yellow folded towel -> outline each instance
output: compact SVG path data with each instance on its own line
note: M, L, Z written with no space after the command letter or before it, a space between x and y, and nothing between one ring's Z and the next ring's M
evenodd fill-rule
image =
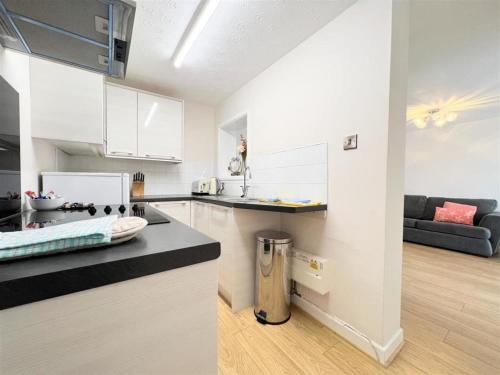
M304 203L288 201L281 201L277 204L282 205L296 207L317 206L316 205L321 205L321 202L317 201L312 201L308 203Z
M299 207L314 206L322 204L320 201L313 201L306 203L291 201L281 200L277 199L273 200L262 198L261 197L258 201L270 204L278 205L295 207Z

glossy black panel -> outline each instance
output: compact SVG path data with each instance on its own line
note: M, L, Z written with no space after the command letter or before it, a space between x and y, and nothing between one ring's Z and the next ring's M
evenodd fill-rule
M19 98L17 91L0 75L0 226L2 226L1 221L8 217L20 212L21 206L21 201L20 197L21 191L20 146Z

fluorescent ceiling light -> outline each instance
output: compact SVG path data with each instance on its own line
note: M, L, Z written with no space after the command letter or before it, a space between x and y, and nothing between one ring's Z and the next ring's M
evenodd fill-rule
M144 124L144 127L148 127L149 124L153 116L156 111L158 104L157 102L154 102L148 114Z
M201 9L195 13L194 17L179 44L174 55L173 63L176 68L180 68L184 59L193 45L199 35L205 26L220 2L220 0L202 0Z

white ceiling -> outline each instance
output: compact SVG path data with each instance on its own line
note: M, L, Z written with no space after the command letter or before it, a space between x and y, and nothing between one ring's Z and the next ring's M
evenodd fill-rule
M280 0L276 1L222 0L213 15L186 57L180 70L173 67L171 57L183 33L199 3L199 0L138 0L128 65L126 84L208 104L215 104L227 97L333 19L356 1L354 0L320 0L312 1Z
M430 106L434 103L445 102L453 98L463 98L457 106L465 108L459 115L459 120L464 121L499 116L500 70L500 12L498 0L458 0L454 1L412 1L410 11L410 35L408 89L408 106ZM490 105L477 106L478 100L490 99Z

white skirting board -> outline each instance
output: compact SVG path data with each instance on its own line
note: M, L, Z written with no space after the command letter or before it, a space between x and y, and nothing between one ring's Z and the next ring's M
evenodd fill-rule
M312 303L296 295L292 295L292 302L320 322L341 336L362 351L372 357L383 365L388 366L401 346L404 339L401 327L384 346L375 342L362 333L358 331L347 323L336 317L328 314Z

